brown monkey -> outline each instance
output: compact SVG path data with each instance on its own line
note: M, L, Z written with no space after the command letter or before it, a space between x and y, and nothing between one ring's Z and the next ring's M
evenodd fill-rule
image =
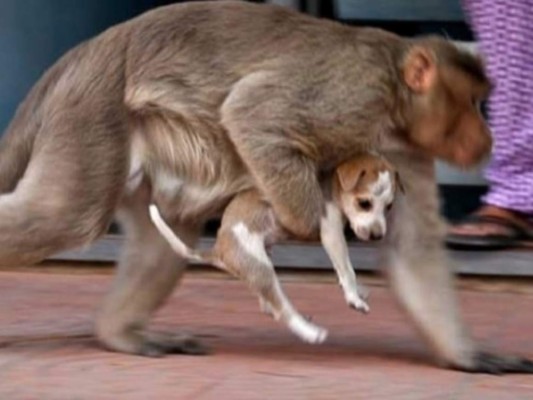
M148 318L168 296L184 271L185 261L176 262L174 253L150 222L148 211L150 201L156 202L177 235L193 246L206 218L225 206L234 194L255 186L268 199L283 226L300 236L315 236L324 207L317 175L331 169L357 152L370 149L382 152L399 168L407 193L397 208L388 248L391 278L401 301L444 365L477 372L533 371L531 361L481 353L471 341L459 317L448 261L440 243L444 232L440 219L432 165L435 157L466 167L475 164L489 153L491 138L476 104L487 95L489 85L479 62L442 39L428 38L409 40L375 29L360 29L306 16L278 7L235 2L200 2L159 8L111 29L70 51L42 77L19 108L0 145L0 263L36 262L57 251L89 243L105 231L116 211L125 228L127 241L114 284L97 323L98 336L110 350L150 355L171 351L199 351L191 340L178 337L153 337L144 330Z

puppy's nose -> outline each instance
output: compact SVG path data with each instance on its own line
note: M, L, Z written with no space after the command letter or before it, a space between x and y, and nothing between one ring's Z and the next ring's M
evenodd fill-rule
M372 233L371 236L371 240L375 241L380 240L383 238L383 234L379 233Z

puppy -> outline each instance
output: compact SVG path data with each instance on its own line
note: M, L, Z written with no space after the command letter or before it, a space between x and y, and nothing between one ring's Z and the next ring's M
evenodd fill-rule
M278 280L272 263L266 250L278 241L292 236L282 227L272 209L257 190L253 189L239 194L233 199L224 212L214 249L204 252L196 251L188 247L165 222L155 204L150 205L150 216L157 229L179 255L190 260L214 265L247 282L252 291L259 296L261 309L284 323L291 331L303 340L310 343L322 343L328 335L326 330L306 320L293 306L284 293ZM362 240L379 240L387 233L386 214L392 207L397 187L401 187L397 174L384 159L374 155L364 154L340 165L334 173L321 179L325 197L329 199L321 222L320 239L332 262L336 271L347 302L352 307L364 313L369 312L369 307L359 292L354 271L350 261L343 227L347 219L356 236Z

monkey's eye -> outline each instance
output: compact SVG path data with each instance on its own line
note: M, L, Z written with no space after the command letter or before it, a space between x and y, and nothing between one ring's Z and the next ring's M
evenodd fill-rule
M366 199L358 199L358 207L364 211L370 211L372 208L372 204L370 200Z

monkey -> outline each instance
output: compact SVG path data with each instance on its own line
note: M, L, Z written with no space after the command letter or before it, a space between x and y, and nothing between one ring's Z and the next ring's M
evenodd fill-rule
M145 328L149 318L164 302L184 274L186 262L176 256L149 219L148 205L156 202L167 223L190 248L195 244L207 219L217 214L236 194L255 187L268 201L281 225L300 238L315 236L325 207L317 177L361 151L376 151L388 159L402 176L405 193L392 214L392 227L384 251L392 288L442 366L470 372L533 372L533 363L526 359L483 352L472 340L461 318L454 291L449 259L443 248L444 225L440 218L433 165L435 158L467 168L477 164L491 152L491 135L479 110L479 102L486 98L491 88L480 61L438 37L404 38L375 28L358 28L309 16L277 6L228 1L178 4L155 9L107 30L66 53L39 80L17 110L0 143L0 265L39 262L55 252L89 244L105 233L115 215L127 237L114 282L97 318L95 330L100 342L109 350L156 357L171 352L202 353L201 344L192 338L169 335L155 336Z

